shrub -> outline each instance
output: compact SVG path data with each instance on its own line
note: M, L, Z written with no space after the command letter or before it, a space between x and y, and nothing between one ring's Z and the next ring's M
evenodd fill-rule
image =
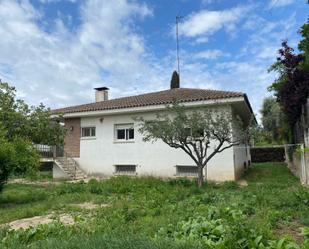
M0 192L2 189L3 185L6 181L10 174L23 175L29 176L31 177L35 176L39 166L39 156L37 152L33 147L31 143L26 140L20 138L16 138L10 142L5 139L0 137L0 145L1 143L0 150Z
M37 151L30 142L21 138L16 138L13 140L14 150L15 148L14 162L13 160L14 166L12 172L13 173L17 175L22 175L32 177L34 177L38 171L39 165L39 161L40 157Z

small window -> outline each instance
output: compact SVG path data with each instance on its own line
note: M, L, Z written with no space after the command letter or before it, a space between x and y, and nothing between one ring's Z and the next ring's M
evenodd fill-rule
M134 125L132 124L118 124L120 125L115 125L115 140L124 141L134 140Z
M176 176L185 177L197 177L198 173L198 167L196 166L183 166L177 165L176 168Z
M82 137L95 137L96 135L96 128L94 127L82 127L82 131L81 133Z
M115 165L115 174L120 175L135 175L136 173L136 165Z

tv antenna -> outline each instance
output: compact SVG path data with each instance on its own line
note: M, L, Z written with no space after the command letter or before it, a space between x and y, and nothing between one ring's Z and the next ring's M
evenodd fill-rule
M178 29L178 25L180 21L183 17L179 15L177 15L176 18L176 42L177 58L178 74L180 77L180 72L179 57L179 41L178 32L179 34Z

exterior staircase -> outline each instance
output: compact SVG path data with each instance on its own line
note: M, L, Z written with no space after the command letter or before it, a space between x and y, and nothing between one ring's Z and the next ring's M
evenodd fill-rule
M57 165L60 168L73 180L81 180L87 178L87 174L83 171L80 168L77 162L72 158L63 156L64 157L56 157L54 160L54 161Z
M71 155L66 152L63 147L59 146L52 146L39 144L35 144L37 145L34 145L41 157L40 161L43 162L54 162L67 176L73 180L81 180L87 178L87 174L83 171L80 168L78 164Z

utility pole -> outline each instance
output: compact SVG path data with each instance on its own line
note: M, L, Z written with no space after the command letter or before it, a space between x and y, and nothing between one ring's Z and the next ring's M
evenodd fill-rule
M177 57L178 73L179 77L180 76L180 72L179 57L179 45L178 30L178 24L180 20L183 17L178 15L176 17L176 43Z

